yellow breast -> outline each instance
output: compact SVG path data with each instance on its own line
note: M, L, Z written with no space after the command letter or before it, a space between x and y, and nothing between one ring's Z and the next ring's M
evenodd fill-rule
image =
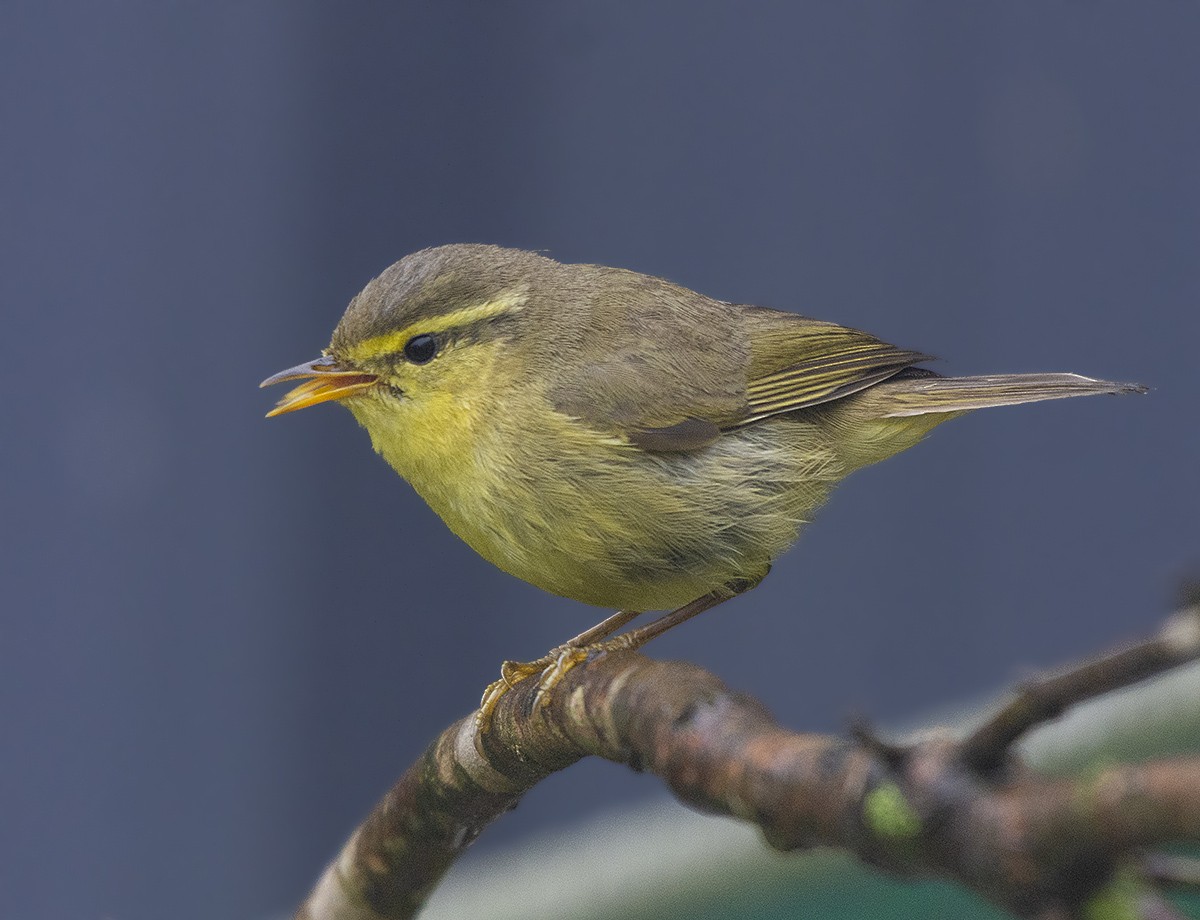
M796 422L768 423L728 435L709 448L689 454L649 454L554 410L533 382L497 379L502 372L489 349L476 345L471 377L455 382L442 379L437 389L402 401L372 396L346 401L383 457L407 480L456 534L494 565L547 591L601 607L648 610L677 607L731 580L761 578L823 499L840 472L816 427Z

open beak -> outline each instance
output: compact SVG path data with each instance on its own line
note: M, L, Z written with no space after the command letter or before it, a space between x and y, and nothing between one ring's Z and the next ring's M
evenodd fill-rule
M276 373L262 382L260 388L291 380L305 380L305 382L286 393L266 417L272 417L328 401L339 400L374 386L378 380L378 376L339 366L335 359L325 356Z

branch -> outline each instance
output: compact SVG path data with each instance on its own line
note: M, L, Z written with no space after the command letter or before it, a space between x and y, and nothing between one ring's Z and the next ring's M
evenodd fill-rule
M1008 703L963 741L960 754L966 764L980 771L990 771L1000 767L1015 741L1037 726L1058 717L1069 707L1156 675L1193 659L1200 640L1200 618L1194 608L1182 611L1169 619L1156 637L1072 668L1060 674L1047 676L1021 685Z
M782 851L822 845L844 848L870 864L901 874L952 878L1021 916L1079 918L1110 909L1112 917L1170 917L1155 888L1179 883L1143 848L1200 839L1200 755L1114 765L1082 778L1052 779L1034 773L1018 760L1011 747L1027 730L1075 703L1200 657L1200 606L1178 615L1153 639L1028 686L1008 706L963 741L936 735L904 748L880 742L860 725L849 739L791 732L779 726L757 700L730 691L712 674L686 663L660 663L626 651L598 656L569 672L543 708L533 709L537 680L522 681L499 702L488 734L477 734L474 713L449 727L405 774L349 840L296 915L297 920L396 920L414 916L447 869L486 825L512 807L542 778L591 754L659 775L681 800L703 810L739 817L759 825L770 845Z

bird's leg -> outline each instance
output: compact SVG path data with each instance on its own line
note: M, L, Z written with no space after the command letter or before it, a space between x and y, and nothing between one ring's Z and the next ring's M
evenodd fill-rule
M556 652L563 648L573 648L591 645L607 638L640 615L642 611L620 610L563 644Z
M546 704L548 696L570 670L593 655L622 650L636 650L676 626L756 586L763 578L733 581L643 626L609 639L614 632L639 614L629 611L620 611L534 662L522 663L504 662L501 679L486 688L476 719L476 726L481 731L487 731L495 707L506 692L517 682L540 672L538 687L534 702L535 710Z
M759 582L758 581L740 580L728 584L662 616L643 626L604 641L595 641L583 646L568 646L559 650L551 665L542 671L534 704L535 709L545 704L549 694L561 681L568 671L592 655L625 650L638 650L650 641L686 621L748 590Z
M640 611L620 610L573 638L551 650L545 655L533 662L517 662L507 661L502 664L502 678L500 682L509 686L529 676L541 672L571 650L592 646L610 636L639 615Z
M722 587L656 619L649 623L607 641L592 642L588 651L638 650L650 641L678 625L748 590L758 582L738 581Z

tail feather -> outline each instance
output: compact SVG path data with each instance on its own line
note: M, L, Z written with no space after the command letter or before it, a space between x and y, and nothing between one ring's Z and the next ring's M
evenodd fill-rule
M937 413L955 413L982 408L1080 396L1104 394L1145 393L1149 388L1139 384L1104 381L1068 373L1046 373L1042 374L1014 374L965 377L942 377L938 376L895 378L873 388L873 394L878 400L877 409L879 418L916 416Z

